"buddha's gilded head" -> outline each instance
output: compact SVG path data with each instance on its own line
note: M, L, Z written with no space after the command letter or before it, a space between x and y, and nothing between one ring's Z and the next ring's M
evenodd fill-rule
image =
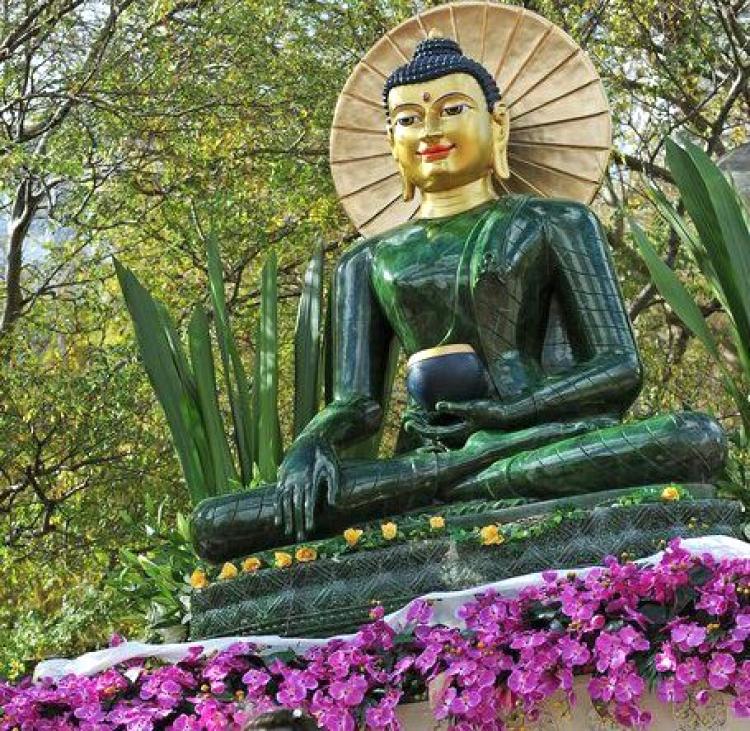
M387 80L384 89L384 102L388 119L388 140L402 178L405 200L412 199L415 186L426 192L438 192L460 187L494 173L499 178L508 178L507 146L509 130L509 117L493 77L481 64L465 56L454 40L431 36L417 46L411 61L395 70Z

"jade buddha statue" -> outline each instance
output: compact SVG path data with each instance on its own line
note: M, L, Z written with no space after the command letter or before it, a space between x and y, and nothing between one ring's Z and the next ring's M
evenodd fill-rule
M277 484L204 500L193 515L196 550L206 559L217 561L280 545L334 534L354 524L441 503L520 497L540 500L667 481L708 482L717 475L725 461L725 437L717 422L703 413L681 412L625 423L621 420L642 386L642 366L601 226L594 214L582 203L520 195L497 196L493 180L508 178L509 115L493 76L449 38L431 37L419 43L411 60L386 79L383 96L389 144L408 200L418 188L422 201L415 219L354 244L338 261L332 291L333 397L291 445L280 467ZM383 420L386 361L394 338L409 357L410 405L403 417L396 453L390 459L347 459L346 449L376 434Z

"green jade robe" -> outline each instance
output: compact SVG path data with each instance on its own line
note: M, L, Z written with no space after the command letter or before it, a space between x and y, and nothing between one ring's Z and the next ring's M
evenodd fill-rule
M333 292L333 398L296 439L282 465L279 479L307 479L311 490L299 508L273 485L205 500L193 512L196 551L207 560L220 561L291 542L334 534L360 521L392 515L437 503L484 498L524 497L550 499L615 488L670 481L703 482L711 480L723 466L726 454L725 434L710 416L694 412L674 413L624 425L620 420L641 390L642 366L601 226L588 207L568 201L509 196L450 217L412 221L352 247L342 256L335 273ZM395 455L391 459L361 460L338 457L347 448L375 434L382 422L387 357L395 337L408 355L439 345L469 343L481 358L491 379L492 392L459 418L446 421L410 408ZM301 511L314 523L313 531L299 529ZM297 509L293 533L287 517Z

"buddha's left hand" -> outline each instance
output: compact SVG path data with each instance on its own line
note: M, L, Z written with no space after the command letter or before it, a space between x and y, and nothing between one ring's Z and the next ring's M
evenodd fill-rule
M497 401L486 399L461 402L438 402L435 412L425 412L417 410L407 411L404 426L407 431L417 433L424 438L447 444L461 445L472 434L482 429L496 429L500 430L509 428L509 413L508 406ZM451 416L456 418L448 421L440 417Z

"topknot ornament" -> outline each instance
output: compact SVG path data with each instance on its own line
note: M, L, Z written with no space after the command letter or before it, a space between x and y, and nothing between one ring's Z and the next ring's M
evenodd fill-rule
M454 73L465 73L473 77L478 83L486 99L488 111L492 112L494 105L501 97L497 84L491 74L482 64L464 55L459 44L454 40L431 33L417 45L410 61L396 69L387 79L384 86L383 98L387 113L387 101L390 90L395 87L426 82Z
M417 59L431 56L441 58L439 57L452 54L459 56L463 55L460 46L456 41L440 36L429 37L417 45L413 55L413 59Z

